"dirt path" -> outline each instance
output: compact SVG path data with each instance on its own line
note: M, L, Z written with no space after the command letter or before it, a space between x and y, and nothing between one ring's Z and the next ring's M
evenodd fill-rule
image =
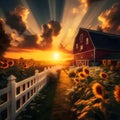
M53 108L51 120L74 120L72 115L70 111L70 102L67 95L68 89L70 89L72 87L72 83L69 78L67 74L63 71L61 71L60 78L57 84L56 91L55 95Z

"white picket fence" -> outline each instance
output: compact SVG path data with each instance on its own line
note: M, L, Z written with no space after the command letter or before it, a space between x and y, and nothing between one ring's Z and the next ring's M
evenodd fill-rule
M1 90L0 91L0 100L4 98L4 102L2 101L0 101L0 120L4 120L2 118L5 117L7 118L5 120L15 120L16 116L28 105L42 88L46 85L47 81L47 76L49 72L53 70L56 70L61 67L53 67L51 68L45 69L44 71L39 73L37 69L35 72L35 75L23 80L19 82L16 82L16 77L12 75L8 77L8 83L7 87Z

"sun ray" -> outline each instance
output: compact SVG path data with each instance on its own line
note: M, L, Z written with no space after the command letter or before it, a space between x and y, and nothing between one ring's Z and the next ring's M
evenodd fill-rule
M69 1L67 0L65 2L64 9L64 11L61 22L62 26L64 26L62 29L60 37L61 44L62 42L63 44L67 49L68 45L71 50L73 46L73 44L74 38L76 34L76 29L77 29L79 24L82 19L82 18L84 15L85 14L82 10L82 7L80 10L79 5L75 5L80 3L73 3L72 0ZM79 14L76 13L75 15L72 11L74 8L79 9L80 13L79 11ZM70 34L70 30L72 31ZM73 22L74 21L76 22Z
M86 12L85 16L83 16L82 20L79 25L79 28L81 26L82 27L89 28L91 25L91 29L96 29L98 26L97 21L98 23L98 19L97 19L99 15L103 10L104 6L108 4L108 1L101 1L103 2L98 3L100 2L96 2L91 5L88 9L87 14Z
M56 0L48 0L49 8L50 14L50 18L51 20L55 20L56 22Z
M52 21L53 19L53 12L52 1L50 0L48 0L49 6L50 18Z
M53 4L54 2L53 7L53 17L56 22L56 0L53 0Z
M28 4L26 0L21 0L22 4L30 11L27 19L27 23L29 27L28 26L28 31L29 31L34 34L40 34L41 32L41 31L37 22ZM40 21L39 20L39 22L40 22ZM34 27L33 28L33 26L34 26Z

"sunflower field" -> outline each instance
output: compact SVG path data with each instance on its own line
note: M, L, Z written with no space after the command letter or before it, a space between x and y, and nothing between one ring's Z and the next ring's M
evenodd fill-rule
M104 64L102 66L96 67L88 67L86 66L75 68L71 70L66 70L66 72L69 76L74 85L71 89L69 93L69 99L70 97L72 107L71 110L76 118L76 120L120 120L120 65L118 64L115 66L110 65L110 61L108 66L107 64L106 66L105 61Z
M22 58L18 59L1 58L0 58L0 89L1 89L7 86L7 82L8 84L7 78L11 75L17 76L16 77L16 82L20 81L35 74L35 71L36 69L40 71L39 72L43 71L45 66L44 64L38 61L35 61L32 59L27 60Z

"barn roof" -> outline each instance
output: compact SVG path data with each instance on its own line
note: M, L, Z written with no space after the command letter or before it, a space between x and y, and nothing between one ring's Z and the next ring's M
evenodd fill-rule
M116 50L120 50L120 35L111 34L98 31L85 29L88 31L88 32L92 40L95 47L95 48L100 49L105 49Z
M108 54L102 57L104 58L102 59L106 58L104 59L109 59L118 60L119 59L120 61L120 53L110 53L112 54Z

